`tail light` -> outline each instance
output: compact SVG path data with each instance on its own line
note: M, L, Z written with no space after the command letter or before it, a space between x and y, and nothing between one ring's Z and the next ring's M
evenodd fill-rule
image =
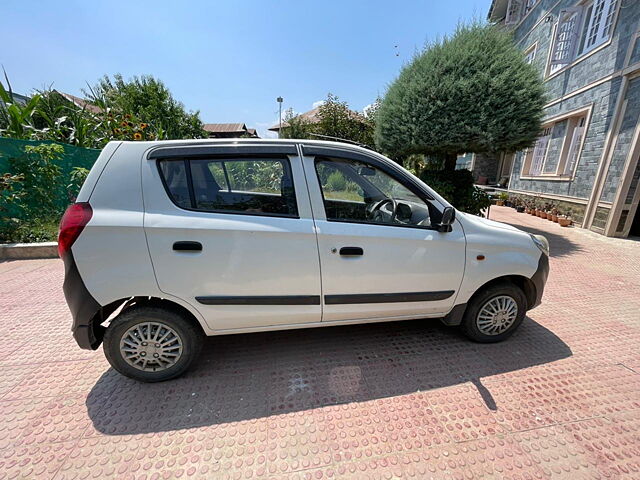
M66 210L61 220L58 238L58 252L61 259L69 252L71 247L92 217L92 209L89 203L83 202L78 202L70 205Z

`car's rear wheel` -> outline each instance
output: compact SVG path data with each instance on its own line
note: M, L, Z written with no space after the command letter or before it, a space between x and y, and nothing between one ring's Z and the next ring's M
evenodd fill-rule
M187 319L176 312L156 307L141 307L127 309L113 320L107 329L104 339L104 350L106 358L114 369L126 376L145 382L155 382L167 380L179 376L189 368L200 352L204 335Z
M465 312L461 326L464 333L474 341L485 343L499 342L511 336L520 325L525 317L527 301L524 293L518 286L508 283L501 283L489 287L476 294L469 303Z

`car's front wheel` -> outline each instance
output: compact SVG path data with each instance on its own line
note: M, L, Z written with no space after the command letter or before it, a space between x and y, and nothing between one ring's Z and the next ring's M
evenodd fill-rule
M518 286L508 283L501 283L489 287L475 295L469 303L465 312L461 326L464 333L474 341L485 343L499 342L511 336L520 325L525 317L527 301L524 293Z
M177 377L186 371L197 357L201 349L203 338L202 333L187 319L175 312L156 307L139 306L127 309L113 320L105 333L103 346L105 355L112 367L123 375L145 382L157 382Z

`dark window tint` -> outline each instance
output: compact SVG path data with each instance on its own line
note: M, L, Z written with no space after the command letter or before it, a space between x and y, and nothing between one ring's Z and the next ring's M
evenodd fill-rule
M178 202L169 182L165 180L171 195L178 205L203 211L290 216L297 216L297 207L290 166L286 159L203 159L201 160L175 161L160 160L161 170L165 176L166 163L176 163L178 169L188 165L190 169L191 181L193 189L193 204L184 205ZM188 184L185 198L189 199Z
M160 166L161 172L168 190L174 202L179 206L185 208L190 208L191 206L188 183L186 173L185 162L181 160L179 161L161 161Z

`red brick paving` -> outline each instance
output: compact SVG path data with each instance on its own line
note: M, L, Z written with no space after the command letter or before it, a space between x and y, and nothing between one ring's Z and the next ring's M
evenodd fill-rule
M138 384L111 371L101 352L80 351L70 334L70 316L61 293L63 269L60 260L0 262L0 478L66 479L103 478L355 479L370 478L523 479L640 478L640 242L609 239L495 206L490 216L548 236L552 248L551 272L543 305L532 311L512 340L496 345L476 345L436 322L407 322L209 338L197 367L183 378L161 384Z

